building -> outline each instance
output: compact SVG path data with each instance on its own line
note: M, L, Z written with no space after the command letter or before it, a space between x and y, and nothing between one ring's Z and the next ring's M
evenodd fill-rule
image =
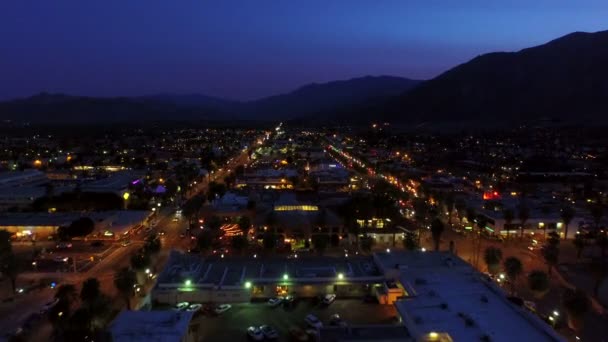
M114 193L122 197L128 198L128 195L124 195L128 193L128 188L130 184L136 185L140 181L140 175L129 171L119 171L121 172L116 172L108 177L92 181L82 184L81 189L84 192L113 193Z
M255 256L244 258L215 257L204 259L199 256L183 254L173 251L152 292L152 297L155 302L173 305L182 301L195 302L243 302L283 295L291 295L299 297L312 297L323 294L336 294L338 298L353 298L374 295L382 305L394 305L398 313L399 324L388 329L386 325L351 326L347 329L330 327L321 329L320 334L324 341L395 341L399 340L424 341L564 341L548 324L524 307L518 306L509 300L503 290L460 258L448 252L395 252L377 253L370 257L359 256L353 257L259 258Z
M289 294L301 297L311 297L331 293L346 297L362 297L369 294L382 295L389 292L389 284L385 284L383 275L379 273L371 257L350 257L346 258L316 257L299 258L211 257L204 259L197 255L183 254L173 250L165 267L158 278L157 283L152 292L152 299L157 302L173 305L183 301L203 303L204 302L247 302L253 299L265 299ZM388 298L379 298L379 300L386 302ZM386 291L376 290L386 287Z
M394 303L401 320L415 341L559 341L563 340L552 328L525 308L517 306L508 300L504 291L493 282L479 273L469 264L450 253L398 252L374 254L374 259L381 272L388 278L393 278L405 289L406 295Z
M123 310L110 325L109 329L112 341L117 342L193 342L198 341L197 330L191 323L194 312L188 311L175 311L171 310L161 311L139 311Z
M21 171L16 171L4 172L0 173L0 188L14 187L29 186L39 186L47 183L48 179L44 172L38 170L32 169Z

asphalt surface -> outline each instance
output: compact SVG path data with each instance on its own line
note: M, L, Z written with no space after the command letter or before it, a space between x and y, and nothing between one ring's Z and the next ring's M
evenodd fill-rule
M308 327L303 318L309 314L313 314L322 321L324 325L328 325L330 316L336 313L349 324L355 325L364 324L383 324L392 325L397 324L397 313L393 305L385 305L364 303L360 300L350 299L338 299L329 306L315 304L310 300L302 300L292 308L285 308L281 306L273 308L269 307L265 302L259 303L251 303L233 304L230 310L216 317L212 317L199 315L194 318L193 324L199 324L199 341L247 341L246 329L250 326L271 325L279 334L279 341L288 341L288 329L293 326L297 326L303 329Z

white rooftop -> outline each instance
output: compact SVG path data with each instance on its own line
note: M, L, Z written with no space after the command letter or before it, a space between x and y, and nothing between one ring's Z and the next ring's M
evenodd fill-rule
M409 297L399 301L395 304L412 336L420 338L431 332L448 333L453 341L479 341L483 336L487 336L493 341L559 341L563 340L549 326L538 318L511 303L501 289L488 281L470 266L456 256L448 253L393 252L377 254L376 258L386 270L392 268L396 270L400 281L409 293Z
M187 333L189 325L193 315L191 311L177 312L172 310L164 311L134 311L124 310L119 315L110 325L110 331L113 342L171 342L173 341L180 342Z

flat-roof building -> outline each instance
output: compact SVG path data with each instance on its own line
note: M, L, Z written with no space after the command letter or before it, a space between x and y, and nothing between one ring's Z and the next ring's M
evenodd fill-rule
M117 342L193 342L198 341L196 332L190 326L194 312L188 311L175 311L171 310L163 311L137 311L123 310L110 325L109 330L112 337L112 341Z

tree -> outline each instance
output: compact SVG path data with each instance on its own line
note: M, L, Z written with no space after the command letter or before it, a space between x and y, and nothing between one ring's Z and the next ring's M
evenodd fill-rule
M274 252L277 242L277 237L275 233L271 231L266 231L263 235L263 243L264 249L270 252Z
M140 251L140 252L132 255L130 261L131 267L135 270L139 272L143 271L150 266L150 258L147 254Z
M204 230L198 235L197 240L197 246L200 251L202 254L206 254L212 247L213 239L211 232L208 230Z
M549 287L549 279L548 274L540 270L535 270L530 272L528 276L528 284L531 291L534 292L537 297L541 297L548 291Z
M458 213L460 224L462 224L462 222L466 214L466 203L463 199L460 199L456 200L454 205Z
M242 235L236 235L231 238L231 247L240 254L242 251L246 249L248 245L248 241L246 237Z
M503 265L506 273L508 277L511 282L511 291L514 292L516 281L519 276L523 271L523 265L521 261L516 257L510 257L505 260Z
M493 274L497 274L500 270L500 263L502 259L502 251L498 248L490 246L485 249L484 254L484 260L487 266L489 273Z
M521 203L518 210L518 217L520 221L521 225L520 232L520 238L523 238L524 234L525 226L526 223L529 218L530 214L528 207L523 203Z
M17 258L11 250L9 253L4 255L1 260L1 272L5 275L10 279L13 293L17 292L16 291L16 282L21 269L20 268L18 262L19 262Z
M71 305L75 301L77 297L77 293L76 288L74 285L70 284L61 284L57 289L55 296L56 299L70 304Z
M251 226L251 219L247 216L240 216L238 220L238 226L245 236L247 236L248 233Z
M432 221L431 226L431 234L434 242L435 250L436 251L438 251L440 246L441 236L444 231L444 224L437 218Z
M574 330L580 332L583 326L583 320L584 316L589 310L591 305L590 301L585 292L579 289L573 289L568 288L564 292L562 296L562 303L568 316L568 326Z
M506 230L507 232L507 240L510 236L511 225L512 223L515 215L513 210L509 208L508 208L504 210L503 211L503 217L505 221L505 226L508 226Z
M469 224L474 224L475 219L476 221L477 215L476 211L473 207L470 207L466 208L466 217Z
M88 217L84 217L77 219L70 224L67 228L67 232L66 232L69 237L80 237L85 236L93 232L94 228L94 224L93 220Z
M455 204L455 200L453 192L449 192L444 201L444 204L448 213L448 224L450 224L451 226L452 220L451 222L452 214Z
M125 301L126 306L127 310L131 310L131 298L133 295L133 290L136 283L136 277L135 273L131 270L125 267L116 272L114 276L114 284L116 288Z
M371 237L366 234L360 239L361 249L362 251L367 252L369 253L372 249L374 244L375 244L375 240Z
M586 241L582 235L583 234L581 234L577 232L573 241L573 245L574 244L577 251L577 259L580 259L582 252L587 244Z
M161 251L161 242L160 238L156 235L151 235L146 238L144 245L143 250L145 254L155 254Z
M275 230L277 222L278 222L277 216L274 210L271 210L266 217L265 221L266 225L275 232L276 235L276 230Z
M570 206L566 206L561 209L560 215L562 220L564 224L564 238L567 239L568 235L568 231L569 225L574 217L575 213L574 209Z
M92 307L93 303L101 297L100 282L95 278L87 278L83 283L80 294L80 298L83 303L88 307Z
M596 203L589 206L589 212L593 219L595 224L596 229L599 229L600 224L602 218L604 214L603 206L599 203Z
M222 225L222 221L220 217L216 215L213 215L206 220L206 224L207 228L214 232L218 232Z
M312 237L312 244L315 250L321 255L322 255L329 243L327 234L314 234Z
M404 249L411 251L418 250L419 248L418 240L416 238L413 233L405 233L405 236L403 240L403 245Z
M425 199L419 198L417 198L413 200L414 215L416 219L419 223L424 223L425 220L429 210L429 207Z
M542 254L545 261L548 267L548 272L550 276L552 273L552 269L557 265L559 258L559 249L556 245L550 244L546 244L542 250Z
M606 253L606 249L608 249L608 238L607 234L602 232L598 234L595 240L596 245L600 248L601 252L602 258L604 258Z

